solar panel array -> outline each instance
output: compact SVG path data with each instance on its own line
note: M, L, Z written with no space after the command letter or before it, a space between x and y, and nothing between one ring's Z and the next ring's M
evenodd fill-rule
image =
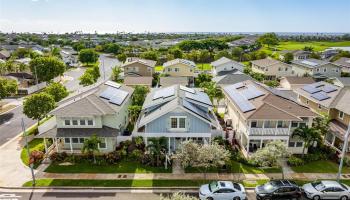
M312 95L311 96L311 97L319 101L322 101L331 98L328 94L338 90L337 87L327 84L323 82L318 82L316 83L304 86L302 89Z
M256 108L247 98L240 94L240 92L236 89L234 85L232 85L225 88L224 89L228 94L230 97L241 110L243 113L251 111L256 109Z
M185 95L186 98L202 103L206 104L207 105L212 106L212 104L207 94L202 92L198 92L194 94L192 93L186 92Z
M301 63L306 64L312 66L316 66L319 64L317 63L306 60L302 60L304 61L301 61Z
M194 94L195 92L195 90L191 88L190 88L180 85L180 89L186 92L188 92Z
M128 95L129 93L123 90L110 86L109 85L100 95L100 97L105 99L109 100L109 104L110 103L120 106L124 101Z
M154 100L160 98L165 98L175 95L175 90L174 86L170 86L172 87L169 87L157 90L154 94L153 99Z
M240 90L240 92L243 96L249 100L259 97L264 95L264 93L259 90L255 87L251 85L250 85L245 89Z
M209 117L207 113L200 109L196 107L196 106L184 99L183 100L183 106L188 109L199 115L204 118L209 120Z

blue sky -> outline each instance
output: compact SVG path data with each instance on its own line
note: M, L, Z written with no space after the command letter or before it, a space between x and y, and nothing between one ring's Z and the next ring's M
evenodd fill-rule
M96 31L100 33L121 31L136 32L245 32L350 32L349 20L350 16L350 0L0 0L0 31L11 32L70 32L77 31L92 32Z

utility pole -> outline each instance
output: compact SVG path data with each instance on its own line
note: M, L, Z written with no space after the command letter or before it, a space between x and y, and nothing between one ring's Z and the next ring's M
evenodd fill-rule
M104 82L106 80L105 73L104 60L104 58L102 61L103 73L104 79L103 77Z
M337 180L339 183L340 179L340 178L342 170L344 159L345 155L347 150L349 137L350 131L350 123L349 123L347 131L345 136L344 141L341 157L341 162L340 160L339 168L337 176Z
M24 122L23 117L21 123L23 132L23 136L25 139L25 143L27 151L28 157L30 160L30 152L28 143L27 136L25 129L25 127ZM36 182L35 180L35 176L33 167L33 163L31 163L30 166L30 168L32 176L32 186L35 186Z
M34 65L35 75L36 83L38 91L39 91L39 89L38 78L36 65Z

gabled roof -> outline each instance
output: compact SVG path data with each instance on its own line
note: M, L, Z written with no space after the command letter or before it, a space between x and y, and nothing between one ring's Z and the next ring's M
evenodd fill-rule
M323 66L329 64L331 64L335 66L334 64L327 61L311 58L310 59L300 60L295 60L291 61L291 63L297 65L309 68L315 68Z
M350 58L344 57L342 57L337 60L333 62L335 64L342 67L350 68Z
M164 67L168 67L176 64L183 64L193 68L197 67L196 66L196 64L192 61L184 59L180 59L178 58L173 60L172 60L164 63L163 65Z
M218 76L213 78L213 81L220 85L228 85L238 83L247 80L251 80L253 79L249 76L245 74L240 73L236 74L237 73L230 73L232 74L227 74L223 76Z
M257 60L251 61L252 64L262 67L267 67L273 65L283 63L279 61L271 58L269 56L268 58Z
M212 105L209 98L205 93L193 88L188 88L184 86L180 85L175 85L164 88L153 88L146 98L139 119L137 123L137 129L164 115L174 110L181 110L185 112L189 113L206 122L216 127L220 126L216 118L212 112ZM166 96L156 98L162 93ZM172 91L167 95L165 95L167 92L165 91Z
M224 87L224 94L232 103L242 114L245 119L255 119L288 120L301 121L303 117L313 117L317 115L309 109L288 98L283 97L283 95L278 95L270 90L259 84L251 80L246 81L240 82L235 84ZM260 94L253 97L254 98L249 97L252 94ZM250 92L247 92L247 89L250 89Z
M145 76L144 77L140 76L142 77L132 76L126 76L124 79L124 84L127 85L139 85L152 86L152 83L153 77L149 77Z
M211 63L211 65L215 67L228 63L233 63L239 65L244 66L243 64L233 60L225 57L221 57L221 58Z
M182 85L187 86L189 81L188 82L188 77L177 77L167 76L165 77L160 77L160 85L163 87L167 87L173 85L179 84Z
M305 84L311 84L315 82L313 78L311 77L303 77L291 76L288 76L281 78L287 80L290 84L294 85L294 84L298 85Z
M129 93L120 105L114 104L107 99L100 97L101 93L110 87L105 84L101 84L95 88L86 92L76 95L73 100L67 102L61 105L49 113L56 116L66 117L99 116L110 114L115 114L123 107L125 103L129 101L133 92L133 88L122 85L117 91L123 91Z
M122 66L123 67L127 66L131 64L138 63L148 66L148 67L152 67L152 68L156 65L156 61L150 60L134 57L128 57L125 62Z

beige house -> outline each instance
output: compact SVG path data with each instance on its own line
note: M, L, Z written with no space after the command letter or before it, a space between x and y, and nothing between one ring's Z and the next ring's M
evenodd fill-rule
M61 105L49 113L54 116L38 128L39 134L35 137L40 138L50 138L54 141L52 147L58 152L64 151L68 153L80 153L85 139L90 137L95 134L103 141L99 145L99 149L101 153L106 153L114 150L117 145L121 140L125 140L123 133L127 126L129 121L128 112L128 107L131 103L131 97L133 93L133 89L129 87L110 81L108 81L83 93L79 94L71 100ZM131 140L131 136L125 136L127 137Z
M196 66L194 62L192 61L187 60L183 59L175 59L164 63L163 66L164 67L163 72L173 77L193 77L195 74L195 70Z
M350 88L348 84L343 84L348 86L340 87L323 81L311 84L310 84L296 90L296 92L298 95L298 100L303 104L309 107L314 111L321 114L325 113L328 114L331 119L330 126L330 132L326 134L325 138L325 142L329 145L333 147L339 152L342 150L344 142L344 137L350 122ZM346 152L350 151L348 148Z
M285 58L285 54L290 53L293 55L293 60L300 60L309 59L309 58L312 53L308 51L300 50L284 50L280 52L279 58L280 60L284 60Z
M296 89L304 86L308 84L311 84L315 82L312 77L302 77L288 76L286 77L282 77L280 81L280 86L284 88L285 89L291 90L295 90Z
M342 72L350 73L350 58L342 57L341 58L333 62L336 65L341 67Z
M245 156L248 156L264 146L269 142L275 140L280 140L286 143L290 152L296 154L301 154L303 150L304 142L298 138L292 137L293 132L297 127L311 126L313 119L318 114L290 99L281 96L273 92L266 87L251 80L247 80L242 82L241 82L224 87L224 92L226 104L226 110L225 119L227 126L232 127L233 133L228 137L231 137L234 144L238 144Z
M292 64L294 72L296 76L303 76L306 74L313 77L317 79L323 79L335 77L340 77L341 73L341 67L338 66L330 62L316 59L308 59L304 60L296 60L292 61Z
M154 72L154 68L156 64L156 61L143 59L134 57L128 57L125 62L122 66L124 70L124 76L147 76L152 77L152 76Z
M267 78L268 79L274 79L286 76L294 76L294 72L291 65L281 62L281 61L270 58L266 58L264 59L263 59L251 61L252 67L252 71L258 73L264 74Z

